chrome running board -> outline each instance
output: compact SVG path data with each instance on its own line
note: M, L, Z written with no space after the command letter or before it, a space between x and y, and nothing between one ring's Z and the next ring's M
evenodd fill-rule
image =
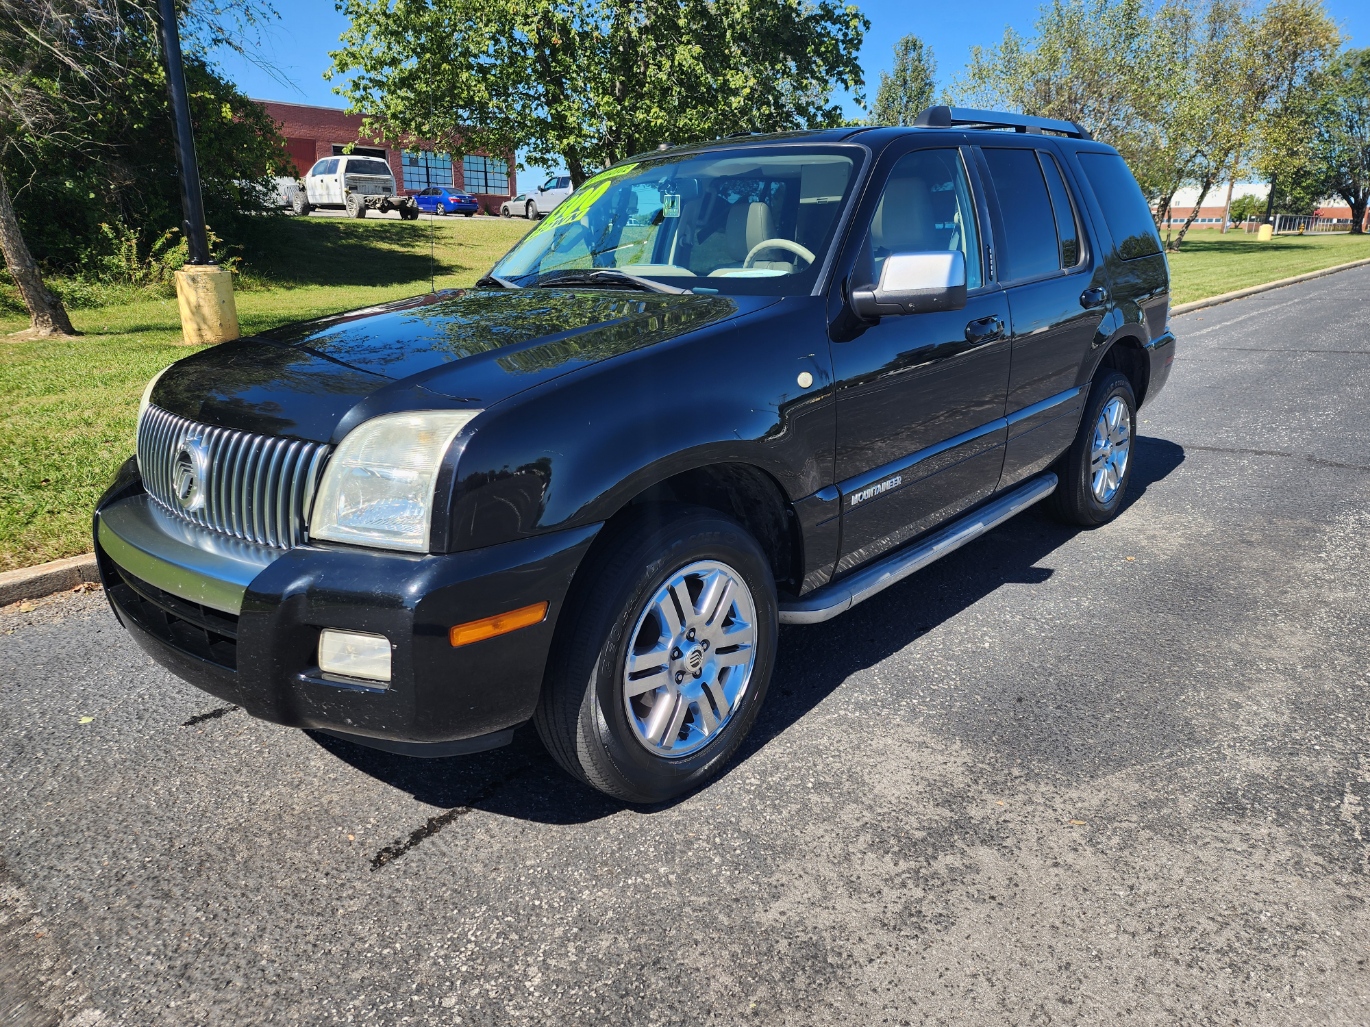
M1054 492L1058 483L1057 475L1049 472L1035 478L964 516L915 545L895 552L801 598L779 603L779 622L791 624L813 624L831 619L975 539Z

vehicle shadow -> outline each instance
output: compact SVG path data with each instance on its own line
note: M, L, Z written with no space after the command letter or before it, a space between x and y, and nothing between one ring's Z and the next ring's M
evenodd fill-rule
M734 771L813 709L853 674L877 664L1008 583L1038 584L1050 579L1053 570L1035 565L1083 530L1058 523L1039 507L1011 520L989 534L832 621L812 626L783 628L770 693L755 725L723 776ZM320 746L358 770L410 794L420 802L444 810L467 808L546 824L586 823L616 813L626 806L569 777L550 759L530 725L518 731L511 746L485 753L435 760L422 760L376 751L319 733L308 733ZM1132 506L1155 484L1173 473L1186 458L1182 447L1164 439L1138 436L1127 506ZM671 807L672 803L638 810L647 813Z

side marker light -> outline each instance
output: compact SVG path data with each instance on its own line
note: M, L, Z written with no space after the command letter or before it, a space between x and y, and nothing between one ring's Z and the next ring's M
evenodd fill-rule
M540 623L546 618L549 604L544 601L507 612L454 626L450 630L449 637L452 647L459 647Z

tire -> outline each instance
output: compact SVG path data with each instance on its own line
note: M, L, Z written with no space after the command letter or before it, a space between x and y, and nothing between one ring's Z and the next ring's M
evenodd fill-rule
M532 221L536 221L539 217L535 203L529 201L526 206L525 213L528 220Z
M624 521L606 529L565 603L534 723L546 747L565 771L612 797L632 803L661 803L693 790L721 771L750 729L763 702L774 663L777 629L775 584L767 560L755 540L735 522L714 511L696 507L652 503L637 509ZM694 609L685 624L670 597L685 588L693 605L707 604L704 592L731 579L732 591L726 593L727 611L712 616ZM637 685L650 685L634 698L627 693L631 672ZM626 662L634 651L638 653L635 670ZM657 612L661 601L669 605L669 615ZM643 662L659 654L663 664Z
M466 212L464 215L465 217L470 218L474 216L475 212Z
M348 194L345 201L345 208L348 216L355 219L363 219L366 215L366 206L364 201L360 197L355 194Z
M1116 517L1123 505L1133 466L1132 453L1136 424L1136 400L1129 380L1121 373L1108 369L1093 382L1076 439L1055 467L1060 480L1050 502L1051 511L1068 523L1088 527L1100 526Z
M511 217L511 213L507 204L502 204L500 210L500 216L506 218Z
M308 202L307 195L303 189L297 188L293 192L291 199L291 208L295 215L303 217L309 215L312 210L312 205Z
M399 209L400 215L403 220L413 221L418 219L420 213L417 207L407 205Z

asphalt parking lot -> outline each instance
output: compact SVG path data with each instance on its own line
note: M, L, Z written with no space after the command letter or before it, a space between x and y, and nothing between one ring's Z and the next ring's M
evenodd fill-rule
M1360 1024L1370 1022L1370 613L1370 267L1176 318L1181 353L1167 391L1142 413L1130 506L1111 526L1077 533L1033 511L833 622L786 630L769 704L732 769L711 787L664 810L625 809L562 777L528 730L504 751L423 764L252 720L161 671L124 636L98 593L62 596L0 617L0 1023L319 1024Z

